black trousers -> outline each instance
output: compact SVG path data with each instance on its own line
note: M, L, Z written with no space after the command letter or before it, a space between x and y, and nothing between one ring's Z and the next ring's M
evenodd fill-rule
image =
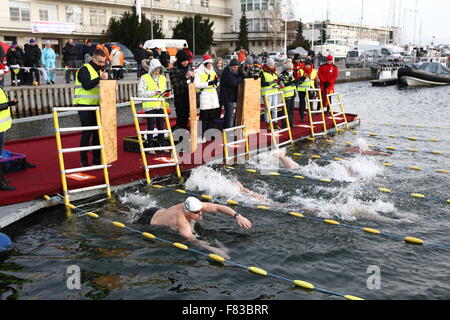
M176 122L177 129L178 128L182 128L187 129L189 120L189 101L188 94L184 95L180 95L182 96L175 95L174 104L177 117Z
M286 107L288 115L289 124L292 129L294 122L294 116L295 100L295 96L288 98L285 99ZM283 124L284 128L287 128L287 121L285 120L284 119Z
M164 130L164 122L165 122L164 118L147 118L147 131L155 130L154 129L155 123L156 125L158 130ZM161 109L156 109L154 110L147 111L144 113L149 114L164 114L163 110ZM150 144L153 142L153 134L147 134L147 143ZM158 134L158 139L161 141L165 140L164 139L164 134Z
M97 130L93 130L91 131L82 131L80 143L80 147L84 147L96 145L99 145L99 136ZM97 126L96 116L95 111L79 111L78 113L80 120L82 127L89 126ZM93 162L99 164L101 161L101 154L100 150L93 150ZM88 152L83 150L80 154L80 160L83 162L88 162Z
M205 133L208 129L217 128L217 127L214 120L216 119L217 111L217 107L216 109L202 110L200 112L200 119L202 122L202 132Z
M306 109L306 91L298 91L299 99L299 110L301 122L303 122L304 116Z

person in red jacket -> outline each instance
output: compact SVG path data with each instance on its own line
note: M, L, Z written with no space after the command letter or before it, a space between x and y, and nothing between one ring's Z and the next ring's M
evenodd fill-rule
M184 44L184 48L183 49L186 53L187 54L189 59L188 61L189 65L193 65L194 54L192 52L189 48L187 44Z
M337 66L332 63L334 59L332 55L328 55L326 59L327 63L319 67L318 75L320 82L320 87L322 95L324 110L326 107L328 114L330 111L330 107L327 100L326 95L334 93L334 85L338 77L338 70Z

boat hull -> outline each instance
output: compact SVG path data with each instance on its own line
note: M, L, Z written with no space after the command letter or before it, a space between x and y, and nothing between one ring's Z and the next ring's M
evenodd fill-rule
M427 80L414 77L410 76L403 76L401 79L402 84L413 87L418 86L439 86L450 85L450 81L449 83L445 82L440 82Z

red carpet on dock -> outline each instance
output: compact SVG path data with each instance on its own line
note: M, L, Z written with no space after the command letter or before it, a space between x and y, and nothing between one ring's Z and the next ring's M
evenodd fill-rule
M26 154L28 162L35 164L37 168L31 168L23 171L7 174L6 176L12 186L16 187L15 191L0 191L0 206L24 202L41 198L46 195L62 194L61 179L57 153L55 135L51 136L12 141L6 142L5 149L15 153ZM118 159L109 169L110 184L116 186L145 178L144 170L140 153L132 153L123 151L123 138L136 135L134 124L118 126ZM70 190L104 183L102 170L84 172L97 178L85 181L79 181L67 179ZM292 129L293 140L310 136L310 127L300 126L298 112L295 112L295 125ZM80 139L80 133L62 134L63 148L79 147ZM80 167L79 153L69 153L64 156L66 169ZM151 178L175 173L175 166L150 170ZM211 157L201 160L201 165L223 157L223 147L216 149L217 155L213 152ZM148 155L149 165L163 163L153 159L163 156L171 156L167 154ZM196 164L181 164L181 170L187 170L199 165L198 160ZM250 145L250 150L256 150L258 146L257 139L249 139L254 142ZM331 117L327 115L327 129L334 127ZM206 143L198 146L198 153L207 148L210 143ZM288 140L288 133L286 132L280 135L280 142ZM354 121L357 115L347 114L348 123ZM323 131L323 125L318 125L314 131L318 132ZM271 135L266 135L268 147L271 143ZM321 115L315 115L314 121L321 121ZM92 161L92 154L89 152L89 161ZM265 129L265 122L260 125ZM309 122L300 124L306 126ZM146 125L142 124L143 130ZM171 124L174 125L174 119ZM262 137L258 137L261 141Z

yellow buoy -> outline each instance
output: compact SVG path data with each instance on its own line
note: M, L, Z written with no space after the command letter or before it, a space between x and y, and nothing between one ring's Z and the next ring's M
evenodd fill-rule
M450 173L450 171L448 170L437 170L438 173Z
M296 175L295 177L294 175L294 178L299 179L306 179L302 176L300 176Z
M341 224L337 221L333 220L327 220L329 219L323 221L326 223L332 225L338 225Z
M345 142L346 145L352 145L354 143L349 142Z
M375 234L379 234L382 233L378 230L370 228L365 228L361 230L368 232L369 233Z
M176 189L176 192L184 194L186 194L186 191L181 189Z
M415 166L411 166L410 169L413 170L420 171L423 170L419 167Z
M315 138L313 138L309 137L309 138L306 139L310 141L315 141Z
M373 136L371 137L377 136L377 133L370 133L369 136Z
M330 179L320 179L321 182L330 183L333 181Z
M214 254L209 254L208 257L211 258L211 259L221 263L222 263L226 260L224 258L218 255Z
M408 125L406 124L402 124L399 126L404 127L408 127Z
M233 200L227 200L226 202L231 205L238 205L238 202Z
M96 218L95 219L99 218L99 217L96 213L90 212L88 212L87 215L92 218Z
M388 147L385 149L390 150L398 150L394 147Z
M118 222L112 222L113 225L119 228L123 228L126 226L122 223Z
M201 198L203 198L203 199L211 201L212 199L212 197L208 195L202 195Z
M159 185L151 185L151 187L156 188L163 188L163 186Z
M413 197L416 198L425 198L426 196L422 194L414 193L410 195Z
M337 161L343 161L343 159L341 158L335 158L332 160Z
M421 239L413 237L405 237L405 242L413 244L422 245L423 245L424 241Z
M310 158L315 159L319 159L322 157L318 155L314 155Z
M173 247L174 246L182 250L188 250L188 247L186 245L179 243L173 243Z
M261 206L263 205L259 206L258 205L257 209L264 210L268 210L270 209L266 206Z
M326 141L325 139L325 142L330 143L334 143L334 141L332 140L327 139Z
M441 151L433 151L430 153L435 154L443 154L443 152Z
M293 156L300 157L303 155L300 153L293 153Z
M141 234L143 235L143 236L149 239L154 239L157 237L152 234L147 232L145 232Z
M359 300L363 300L365 299L354 296L350 295L345 295L344 298L346 298L348 300L352 300L354 301Z
M408 137L407 139L411 141L417 141L417 138L413 137Z
M418 150L413 148L411 149L407 149L407 151L414 152L418 152Z
M253 169L248 169L245 171L252 173L256 173L257 171Z
M357 134L359 132L357 131L350 131L354 134Z
M226 168L234 170L235 168L230 166L226 166Z
M437 139L431 139L428 141L433 142L438 142L441 140Z
M267 271L264 270L256 267L251 266L247 269L250 271L256 274L263 276L267 276Z
M396 136L394 135L388 135L389 138L396 138Z
M300 218L304 218L304 215L300 213L296 212L290 212L290 215Z
M382 164L386 167L391 167L394 165L391 163L384 163Z
M302 288L311 290L315 289L315 286L312 284L311 283L299 280L294 280L293 282L295 286L302 287Z
M392 191L391 189L383 188L382 188L377 189L382 192L389 193L393 192Z
M47 195L44 195L44 199L48 201L50 201L51 198Z
M275 172L271 172L270 175L273 176L280 176L280 173Z

